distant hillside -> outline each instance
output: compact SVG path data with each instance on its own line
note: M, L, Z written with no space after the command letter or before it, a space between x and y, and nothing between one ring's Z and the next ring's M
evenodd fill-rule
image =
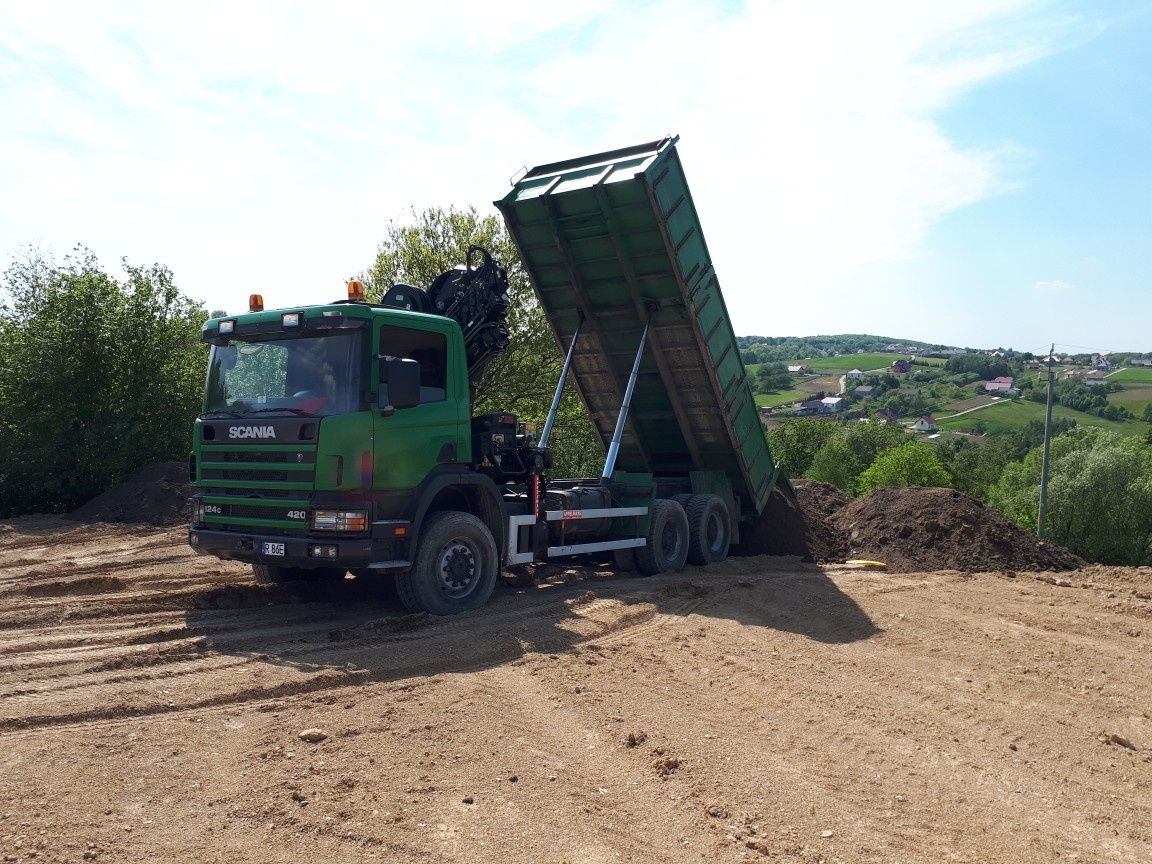
M860 353L926 353L951 347L945 345L915 340L865 334L839 334L795 337L737 336L737 343L741 350L745 363L779 362L825 356Z

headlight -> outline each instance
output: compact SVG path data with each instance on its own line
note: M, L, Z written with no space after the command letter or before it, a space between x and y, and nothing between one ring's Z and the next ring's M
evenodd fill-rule
M222 335L232 334L234 332L235 324L235 320L226 320L219 323L218 332Z
M311 526L313 530L322 531L335 531L362 532L367 530L367 510L313 510L311 518Z

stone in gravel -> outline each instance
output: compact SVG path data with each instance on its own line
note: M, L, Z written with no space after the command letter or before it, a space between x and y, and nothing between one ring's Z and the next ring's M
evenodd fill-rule
M1130 750L1137 750L1136 746L1128 739L1117 734L1110 734L1105 738L1106 743L1118 745Z
M463 803L466 804L470 805L474 803L474 799L472 796L468 796L463 799Z
M312 728L301 731L298 735L298 739L311 743L317 743L321 742L329 737L327 733L321 729L317 728Z
M830 830L824 830L819 833L822 838L830 838L833 836L834 832Z

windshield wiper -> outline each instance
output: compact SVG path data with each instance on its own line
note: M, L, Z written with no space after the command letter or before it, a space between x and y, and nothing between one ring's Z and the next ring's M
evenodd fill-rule
M242 412L221 409L205 412L199 415L198 419L207 419L217 417L241 417L245 416Z
M253 410L238 416L246 416L255 414L277 412L287 412L298 416L311 417L317 416L316 414L293 407L266 407Z

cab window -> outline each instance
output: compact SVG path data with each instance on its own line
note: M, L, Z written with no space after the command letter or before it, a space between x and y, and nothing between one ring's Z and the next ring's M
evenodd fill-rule
M446 397L447 357L446 337L442 334L384 325L380 329L379 354L418 361L421 366L421 403L444 401ZM387 384L380 384L382 392L386 398Z

